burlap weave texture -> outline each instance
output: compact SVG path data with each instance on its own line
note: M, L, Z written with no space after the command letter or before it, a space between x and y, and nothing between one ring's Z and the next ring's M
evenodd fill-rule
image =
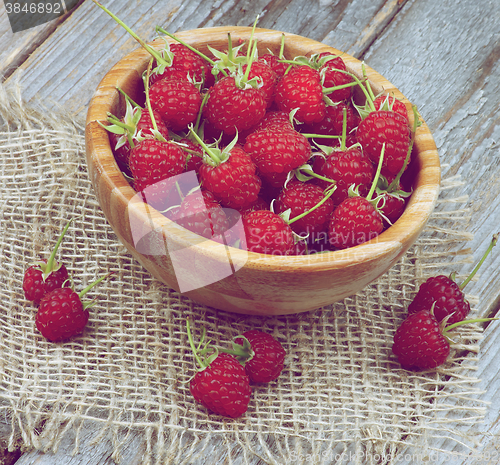
M95 445L107 437L115 460L125 463L126 445L133 441L142 453L141 463L273 463L348 463L380 463L391 463L397 453L411 447L425 455L433 452L428 436L448 438L473 447L473 438L463 438L459 427L482 418L485 406L476 401L478 394L468 368L473 368L482 330L474 325L461 330L449 362L435 371L416 374L401 370L391 351L392 337L420 283L431 274L449 273L457 263L472 262L466 247L466 213L462 199L440 203L420 239L388 273L361 292L334 305L303 314L269 318L231 314L198 305L155 280L127 253L106 221L95 198L86 172L83 128L66 116L49 115L24 107L20 95L0 87L0 219L2 227L0 249L0 413L12 427L11 444L18 438L27 446L55 452L67 435L75 439L71 452L78 452L82 431L92 431ZM185 318L193 319L197 336L204 325L208 338L218 345L227 345L233 337L253 327L272 333L288 351L282 377L267 386L255 386L247 415L233 421L209 414L192 400L187 383L195 367L187 340ZM33 261L48 255L69 217L74 219L59 252L79 289L111 270L114 278L104 281L89 295L98 299L84 334L67 342L56 344L46 342L33 325L36 309L23 299L22 273ZM443 189L456 189L454 179L443 182Z

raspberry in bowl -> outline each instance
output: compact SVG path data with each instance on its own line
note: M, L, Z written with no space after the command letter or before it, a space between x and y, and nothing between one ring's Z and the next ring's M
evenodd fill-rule
M252 104L252 120L237 113L231 121L220 119L221 109L214 96L230 91L233 100L241 97L229 73L211 73L212 80L193 102L199 106L206 139L201 138L195 120L179 131L174 119L166 122L169 132L161 136L169 146L155 153L151 177L139 175L139 165L148 159L157 143L137 141L130 172L124 172L122 160L119 165L106 127L109 113L123 121L129 108L125 94L144 107L145 88L142 77L152 56L141 48L124 57L104 76L90 104L86 123L86 145L89 176L106 219L127 249L155 278L198 302L219 309L246 314L272 315L297 313L316 309L355 294L391 268L417 239L433 211L439 192L440 162L432 135L424 121L417 127L411 103L383 76L349 55L305 37L269 30L243 27L222 27L192 30L175 34L183 43L214 59L210 49L227 50L229 33L234 47L253 40L263 61L274 64L274 88L254 77L267 91ZM362 204L364 218L382 215L374 221L376 231L361 229L348 240L344 230L349 220L333 221L348 204ZM407 129L405 140L379 139L369 122L378 119L374 124ZM156 96L160 85L179 95L181 87L167 80L150 80ZM303 105L293 93L299 81L309 103ZM354 174L345 167L353 160L367 170ZM377 204L381 188L387 196L387 186L393 186L393 195ZM188 168L179 168L179 148L184 151ZM309 63L288 63L298 56L310 57ZM311 206L313 195L323 192L324 199ZM400 102L407 106L408 122L401 115ZM149 45L159 50L166 42L159 39ZM360 162L361 153L348 151L361 147L367 158ZM346 69L333 64L340 56ZM369 202L354 202L349 198L363 197ZM274 144L272 160L266 144ZM172 168L164 169L167 160L172 160ZM401 158L400 153L410 153L408 160ZM321 212L329 216L325 222L319 216ZM306 189L293 183L309 183ZM298 212L308 204L305 216ZM332 67L341 74L332 77ZM157 105L155 111L168 111ZM249 197L240 195L245 188ZM395 99L399 106L391 110Z

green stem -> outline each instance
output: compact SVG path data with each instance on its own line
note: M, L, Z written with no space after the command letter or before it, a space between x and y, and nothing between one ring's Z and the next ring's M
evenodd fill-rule
M342 129L341 144L340 148L342 152L346 150L346 143L347 123L347 108L343 106L343 120Z
M201 345L202 341L200 341L200 344L197 348L194 342L192 334L190 328L190 320L191 319L187 318L186 323L187 328L187 332L189 343L196 361L200 367L202 369L206 368L206 366L203 362L202 360L199 356L199 349Z
M153 113L149 96L149 84L151 71L153 60L154 59L151 59L148 64L145 81L144 83L146 99L146 105L155 131L158 131L158 127Z
M146 43L133 31L121 20L109 10L96 0L91 0L110 16L132 36L143 48L155 58L158 64L167 64L163 58L160 53L151 47Z
M285 34L282 34L280 44L280 48L278 57L279 59L283 59L284 58L284 54L285 38Z
M334 180L318 174L312 170L306 169L308 168L304 168L300 169L299 167L300 172L302 172L313 177L324 181L332 184L336 184L336 181Z
M480 261L478 263L473 270L466 280L459 286L462 291L466 286L472 279L484 262L492 250L495 245L497 244L498 238L498 234L494 234L491 242L487 250Z
M53 270L55 265L55 257L65 235L69 227L73 220L73 218L71 218L67 223L63 230L59 236L55 246L52 252L47 261L45 268L44 276L48 276Z
M370 190L366 198L369 202L371 200L374 193L376 189L380 175L384 156L385 150L385 143L383 143L381 152L378 164L376 173Z
M200 56L203 59L209 63L210 65L215 66L215 62L198 50L184 41L160 27L161 26L156 26L155 31L158 32L162 33L166 35L179 43L183 45ZM221 70L226 77L228 73L224 71L226 70Z
M191 129L190 133L203 149L209 156L216 166L220 164L222 162L221 158L217 155L217 151L212 149L206 145L206 144L193 129L192 131Z
M334 91L346 88L351 87L358 85L358 83L356 82L352 82L348 83L332 87L328 88L323 88L323 91L321 91L325 94L328 94L334 92Z
M116 87L116 88L126 99L127 100L135 107L140 107L140 105L135 102L124 90L119 87Z
M253 358L255 354L250 343L246 337L242 335L239 336L234 339L242 339L244 343L240 344L233 341L232 345L232 349L218 348L218 351L229 354L235 356L240 363L244 366L246 362L247 362Z
M333 186L335 187L329 189L324 197L314 206L310 209L291 219L288 222L289 225L298 220L304 217L318 208L330 198L333 194L335 190L336 186Z
M108 117L107 118L108 122L109 122L130 132L134 130L135 128L131 127L133 126L128 125L114 115L110 113L108 113Z
M199 130L202 118L203 110L208 100L210 94L211 93L207 92L203 95L203 97L197 117L197 118L194 125L193 130L197 135Z
M443 333L446 333L457 327L467 324L477 323L495 321L493 320L497 320L500 318L477 318L479 319L464 320L454 323L446 327L443 331Z
M366 83L366 87L370 96L372 101L374 101L376 97L375 96L372 89L366 74L366 67L364 61L362 64L362 74L364 79Z
M304 137L309 138L317 138L334 139L338 139L342 137L338 135L319 134L301 133Z
M94 287L105 279L107 278L115 272L109 272L109 273L103 276L102 276L94 282L89 285L81 291L80 292L78 295L80 299L88 292Z
M351 77L352 77L359 86L364 94L365 94L366 100L369 106L371 111L376 111L376 109L374 105L373 99L366 87L363 83L355 74L348 71L337 69L338 72L349 75Z

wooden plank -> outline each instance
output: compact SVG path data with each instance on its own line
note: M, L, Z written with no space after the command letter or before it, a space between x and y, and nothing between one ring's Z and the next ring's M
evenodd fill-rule
M341 20L346 24L353 22L351 30L369 27L375 14L387 3L382 0L372 1L365 0L308 2L304 0L284 1L269 1L248 2L243 9L236 0L221 2L203 2L196 0L185 2L179 0L136 2L117 0L107 3L110 9L117 12L137 34L146 40L155 38L154 27L159 24L171 32L197 28L233 24L251 26L258 14L263 14L258 26L307 36L318 41L328 37L328 43L341 43L347 47L354 44L355 36L344 34L344 29L336 29ZM51 108L61 105L82 119L94 90L106 71L124 55L139 45L119 26L89 0L80 5L68 19L29 56L9 78L9 82L19 79L24 91L25 98L30 102L40 98ZM23 57L18 57L16 63L23 61Z
M71 11L52 21L17 33L13 33L10 24L5 6L5 1L0 4L0 42L2 45L0 49L0 75L2 79L6 79L20 66L25 62L32 53L36 51L39 46L53 34L57 27L66 21L71 14ZM80 3L85 0L79 0Z

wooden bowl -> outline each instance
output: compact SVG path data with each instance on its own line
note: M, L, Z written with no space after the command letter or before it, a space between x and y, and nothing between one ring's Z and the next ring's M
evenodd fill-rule
M106 121L108 112L121 117L125 104L123 96L116 90L118 86L134 99L141 84L141 73L146 69L149 56L143 49L137 49L118 62L105 76L99 85L89 106L86 127L86 147L89 176L104 214L119 238L129 251L154 277L198 302L219 309L246 314L272 315L298 313L322 307L354 294L379 277L394 265L420 235L434 208L439 193L440 177L439 158L433 138L425 122L418 128L413 149L414 190L406 209L400 219L375 239L350 249L306 256L272 256L244 251L201 238L174 223L142 201L123 176L114 159L107 133L96 121ZM229 32L234 44L250 38L251 29L244 27L223 27L192 30L179 33L178 37L210 56L207 45L224 51ZM286 33L285 52L287 58L326 51L341 55L350 71L361 77L361 62L346 54L316 41ZM393 94L412 108L407 99L387 79L366 66L367 76L375 93L384 92ZM261 53L266 53L268 49L278 55L282 32L257 28L255 34ZM163 44L158 40L151 44L157 48ZM139 246L138 238L146 239Z

